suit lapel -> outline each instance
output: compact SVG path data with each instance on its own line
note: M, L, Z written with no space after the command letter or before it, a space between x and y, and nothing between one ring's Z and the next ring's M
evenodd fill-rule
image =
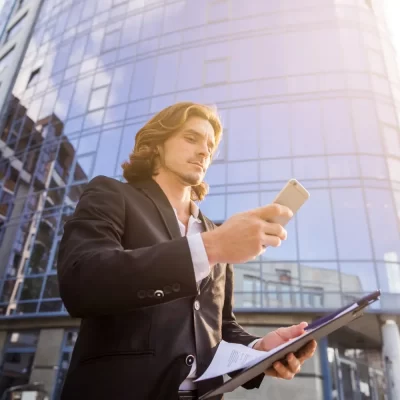
M152 201L157 209L164 224L172 240L182 237L175 213L168 199L163 191L160 187L154 180L150 179L150 180L132 183L133 186L142 190L145 195Z

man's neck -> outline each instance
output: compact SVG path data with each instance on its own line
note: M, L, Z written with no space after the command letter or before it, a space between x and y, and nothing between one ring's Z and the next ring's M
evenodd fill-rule
M160 174L154 176L153 178L161 188L165 194L172 206L176 211L180 220L184 219L184 220L188 219L190 214L191 188L190 186L185 186L175 178L170 176L167 174L160 173Z

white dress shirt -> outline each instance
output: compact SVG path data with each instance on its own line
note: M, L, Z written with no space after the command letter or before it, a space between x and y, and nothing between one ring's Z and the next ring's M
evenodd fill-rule
M184 224L178 219L176 208L174 210L182 236L187 236L188 243L193 263L196 281L199 284L209 274L211 269L208 260L208 258L202 238L201 234L204 230L201 220L198 218L199 214L199 207L193 202L191 202L191 214L188 223L187 233ZM194 357L194 361L191 368L189 375L181 385L179 390L192 390L196 389L196 385L193 381L196 377L196 357ZM247 346L252 347L260 339L257 339Z

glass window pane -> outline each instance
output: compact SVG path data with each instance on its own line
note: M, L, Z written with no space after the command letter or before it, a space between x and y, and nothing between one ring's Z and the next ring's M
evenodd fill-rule
M360 152L378 154L382 153L382 146L379 134L379 128L376 116L376 109L374 104L371 100L357 99L353 99L352 102L353 118L358 148Z
M57 275L51 275L47 277L47 278L43 294L43 298L56 298L60 297L58 285L58 282Z
M156 58L150 58L136 62L132 86L130 94L130 100L135 100L151 96L153 88L153 81L152 77L156 76L155 75L156 63Z
M74 43L71 50L71 54L68 61L68 66L82 62L85 52L86 44L88 40L88 35L86 35L77 38Z
M49 312L61 312L63 304L61 300L59 301L48 301L42 302L40 303L39 312L44 312L42 313Z
M206 178L206 182L210 185L221 185L226 183L226 164L215 164L210 166L207 172Z
M20 300L28 300L35 299L39 298L42 286L43 281L43 277L39 277L37 278L25 278L24 283L23 281L22 289L20 297Z
M119 39L121 34L119 29L118 29L111 32L106 33L104 36L102 51L106 52L118 46Z
M210 219L215 222L225 221L226 217L226 210L225 205L226 195L215 195L209 194L211 195L206 196L205 200L203 200L200 204L201 211Z
M286 157L291 155L290 148L291 148L289 134L289 125L290 119L288 118L289 112L289 106L286 104L274 104L272 105L265 105L260 107L260 134L259 145L260 157Z
M371 263L356 263L340 262L340 271L342 286L342 290L345 292L360 293L367 293L376 290L379 286L377 282L374 265Z
M14 331L9 334L9 338L7 344L7 349L19 347L19 348L24 347L29 348L33 347L33 348L37 345L38 339L38 332L20 331Z
M96 162L94 167L93 176L103 175L108 176L113 176L115 168L118 155L119 148L122 131L121 129L116 129L103 132L100 139L100 143L98 148Z
M110 92L107 105L110 106L118 104L126 103L129 99L131 82L134 71L134 67L133 64L128 64L123 66L115 68L110 89Z
M333 230L332 213L329 196L329 192L324 190L310 190L311 197L305 204L296 216L298 224L299 256L300 260L336 259L335 239Z
M400 131L384 124L383 129L383 133L385 146L385 150L388 154L398 156L400 156Z
M399 259L395 257L391 261L389 256L388 262L377 262L377 270L379 282L379 287L383 293L400 293L400 264L393 262Z
M396 159L389 157L388 156L387 161L389 172L390 178L393 182L394 181L400 182L400 161Z
M233 160L254 159L258 157L258 153L257 138L258 134L257 129L258 109L255 107L244 108L236 109L230 112L229 130L228 135L230 135L226 137L228 146L228 159Z
M350 103L344 99L330 99L328 100L323 100L322 104L323 110L323 128L326 146L326 151L328 154L337 153L355 153L355 144L352 126L350 107Z
M339 178L356 177L360 176L359 168L356 156L327 156L328 160L329 178Z
M179 53L177 52L159 56L157 64L157 69L155 77L154 88L153 95L157 95L175 91L176 83L178 78L179 64Z
M365 47L362 45L362 41L360 35L360 30L357 28L341 28L340 30L342 51L342 58L344 61L344 67L346 70L357 71L365 71L367 68L367 63Z
M312 302L308 299L309 295L314 296L317 294L323 297L318 299L312 299L313 303L320 302L324 308L331 308L336 309L341 305L340 284L339 273L337 263L321 262L306 262L300 264L300 273L302 289L304 293L303 300L305 306Z
M94 153L90 154L89 154L78 157L75 166L75 168L73 176L73 181L76 182L78 181L90 179L92 175L93 165L95 154Z
M262 263L262 285L261 289L263 294L262 300L263 302L262 307L278 308L297 308L301 306L301 302L299 292L300 287L299 276L299 269L297 263Z
M68 114L68 118L72 118L76 116L81 115L85 113L87 109L87 104L89 100L90 92L93 76L92 76L79 80L77 83L73 99L71 103L70 109Z
M90 153L96 151L100 135L97 133L93 135L87 135L81 138L79 142L79 147L77 153L78 155L83 154Z
M363 197L361 189L353 188L347 188L343 189L332 189L332 200L333 204L335 225L339 256L340 259L372 259L372 251Z
M75 86L74 84L68 84L70 85L63 86L58 92L58 97L54 108L54 112L62 121L66 117L68 113L69 107L74 90Z
M292 127L292 143L294 155L301 155L324 154L324 147L323 138L321 132L321 108L319 102L303 102L301 103L294 103L292 107L291 119Z
M386 160L382 157L372 156L360 156L360 161L363 178L364 177L380 179L388 179L387 172Z
M108 87L101 87L103 88L99 88L92 91L88 109L91 110L99 109L104 107L106 102L108 91Z
M135 136L138 131L142 126L142 124L135 124L133 125L125 126L123 129L119 152L118 161L116 166L116 170L120 170L120 165L129 159L129 155L132 151L134 147Z
M294 170L294 174L297 179L320 179L328 177L327 168L327 163L325 157L309 157L307 158L294 158L293 162Z
M366 198L372 237L373 245L375 253L375 258L378 260L385 260L389 257L397 257L396 260L400 260L400 237L398 227L398 220L393 205L393 200L391 192L385 190L375 189L365 189Z
M185 90L197 88L201 87L203 84L203 76L204 54L204 47L195 47L197 48L186 49L182 49L181 54L180 66L179 73L179 78L177 81L177 90ZM193 60L197 60L194 64Z
M233 194L229 194L227 201L227 219L234 214L252 209L260 206L259 197L259 193L249 193Z
M250 162L232 163L227 164L228 170L228 184L237 183L247 183L258 182L258 164L255 160Z
M287 159L281 159L277 160L269 160L260 162L260 181L264 182L273 181L282 181L290 179L292 176L292 170L291 161Z

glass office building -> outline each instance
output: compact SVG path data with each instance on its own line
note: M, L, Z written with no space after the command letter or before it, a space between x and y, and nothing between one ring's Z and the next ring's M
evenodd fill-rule
M311 198L287 227L289 238L279 249L268 249L260 259L235 267L236 315L242 324L259 335L282 325L313 318L348 303L366 293L381 287L382 297L361 321L320 343L318 356L304 367L303 373L291 383L264 380L262 391L268 396L285 398L294 395L306 399L387 399L397 361L383 354L386 324L400 321L400 82L396 54L385 17L385 2L370 0L180 0L22 0L6 2L0 49L0 99L4 99L1 117L0 146L0 340L1 356L0 392L17 383L43 381L55 400L58 396L80 323L69 318L59 297L56 275L57 250L65 220L72 212L87 181L99 174L121 179L121 164L132 150L136 132L154 113L175 102L188 100L215 105L222 117L225 133L217 157L206 176L211 192L199 207L218 224L234 213L270 203L289 178L298 178L311 193ZM249 399L247 392L239 390L226 398ZM396 323L387 327L398 334Z

